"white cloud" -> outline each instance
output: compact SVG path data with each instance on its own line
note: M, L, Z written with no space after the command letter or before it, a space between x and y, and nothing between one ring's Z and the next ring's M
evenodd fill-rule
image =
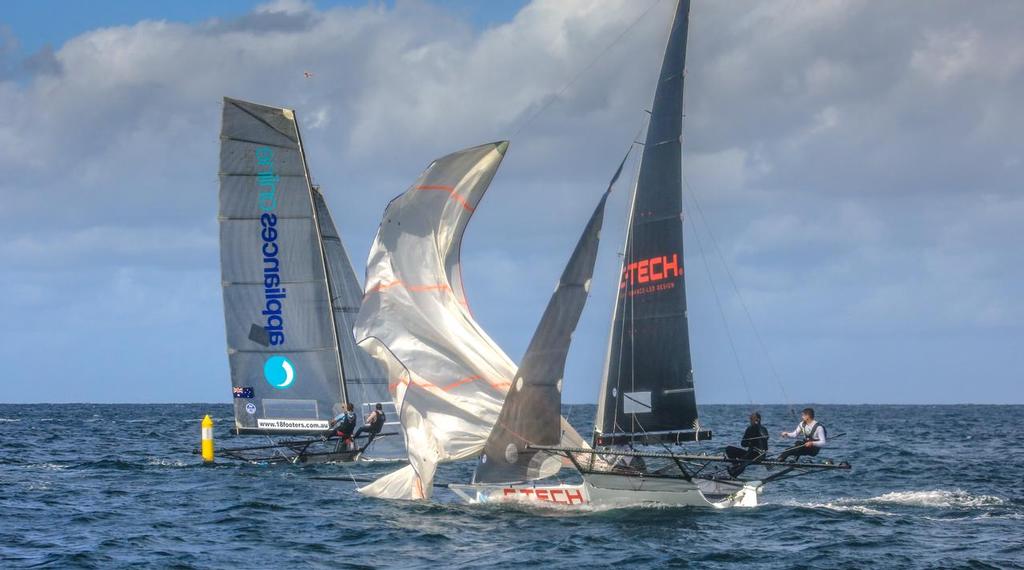
M433 158L464 146L505 137L521 126L491 193L468 232L466 260L494 259L488 277L468 277L475 311L489 328L539 313L560 264L649 105L672 2L662 2L561 94L555 95L652 2L535 0L509 22L480 31L442 9L420 1L320 10L306 1L274 1L241 18L187 24L157 21L93 30L37 57L21 76L0 81L0 220L8 235L7 269L33 286L16 289L30 323L42 298L74 311L93 302L89 297L115 291L138 314L185 306L210 339L222 334L216 266L216 178L220 98L226 95L297 108L315 179L322 184L353 258L360 265L384 205ZM1024 3L982 2L966 12L956 3L795 2L694 4L687 82L686 173L753 309L780 336L844 329L899 331L1019 326L1021 183L1024 178L1019 138L1024 129L1024 43L1020 38ZM47 277L55 265L84 271L104 287L67 295L67 280ZM610 256L620 242L622 191L609 212L605 241ZM601 355L604 341L602 331L577 335L584 354ZM166 305L174 275L188 275L190 296ZM496 334L503 343L524 343L532 325ZM223 354L218 346L190 346L190 350L220 364ZM595 290L593 309L605 315L611 293ZM113 266L123 281L109 281Z

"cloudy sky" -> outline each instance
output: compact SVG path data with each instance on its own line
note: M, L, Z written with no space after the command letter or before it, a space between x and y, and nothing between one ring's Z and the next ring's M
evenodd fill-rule
M578 233L649 107L673 4L670 0L544 0L476 3L469 1L210 3L58 2L47 0L5 7L0 28L0 219L5 237L2 357L5 402L230 402L219 277L216 211L219 118L222 95L296 108L314 176L322 186L359 273L386 201L404 189L433 158L460 148L512 136L510 151L467 235L464 251L466 285L476 317L514 359L520 358ZM1024 403L1024 187L1024 2L955 2L718 2L694 1L688 60L684 153L688 290L698 396L702 402ZM610 204L596 286L576 337L567 372L566 401L593 402L599 381L625 217L625 183Z

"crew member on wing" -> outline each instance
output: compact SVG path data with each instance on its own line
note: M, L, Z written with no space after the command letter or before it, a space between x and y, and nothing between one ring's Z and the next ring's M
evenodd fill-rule
M336 451L341 451L350 449L352 442L352 436L357 420L354 410L354 406L350 403L342 403L342 412L336 416L333 423L323 438L329 439L336 437L339 439Z
M728 458L734 460L728 470L729 475L734 478L742 474L748 465L762 460L767 452L769 433L761 424L762 419L760 413L756 411L749 416L750 424L746 429L741 440L741 447L731 446L726 447L725 454Z
M777 459L782 462L791 457L799 458L801 456L816 456L827 443L826 428L815 420L815 411L811 408L805 408L802 412L802 420L793 432L782 432L781 436L789 438L798 438L802 440L799 444L786 450Z
M386 416L383 411L383 407L381 403L377 403L373 412L368 415L365 420L364 425L359 428L352 437L357 438L364 432L368 434L368 440L361 450L365 450L372 442L381 431L386 421Z

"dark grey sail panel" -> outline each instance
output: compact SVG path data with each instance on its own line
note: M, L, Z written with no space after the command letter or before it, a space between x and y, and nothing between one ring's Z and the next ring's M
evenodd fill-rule
M660 73L632 205L604 376L600 397L595 437L595 444L607 445L642 439L653 441L692 439L697 416L688 333L683 259L681 173L681 136L684 71L689 9L689 0L681 0L678 5Z
M342 380L336 332L330 310L331 301L315 212L298 128L292 111L225 98L221 134L219 212L222 280L226 331L237 431L255 433L287 433L308 432L326 428L342 397Z
M556 445L561 442L561 393L565 364L572 337L587 299L595 265L607 198L611 190L610 185L593 213L568 262L531 341L506 397L498 419L488 438L474 477L475 482L509 482L531 480L547 476L541 468L550 455L526 449L527 444Z
M365 416L377 402L386 404L386 413L393 409L390 405L391 397L388 391L388 380L383 370L372 357L356 345L352 330L362 302L363 291L321 191L314 187L313 196L316 208L328 266L328 274L332 297L332 303L339 342L347 399L356 405L361 416Z

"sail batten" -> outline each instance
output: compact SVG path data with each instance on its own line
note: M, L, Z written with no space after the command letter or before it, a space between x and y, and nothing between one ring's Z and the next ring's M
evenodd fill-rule
M682 101L689 8L689 0L679 0L657 85L638 175L632 198L626 241L619 279L619 289L613 316L595 430L595 444L608 445L627 439L667 440L685 438L696 426L697 416L688 333L683 258L681 156Z

